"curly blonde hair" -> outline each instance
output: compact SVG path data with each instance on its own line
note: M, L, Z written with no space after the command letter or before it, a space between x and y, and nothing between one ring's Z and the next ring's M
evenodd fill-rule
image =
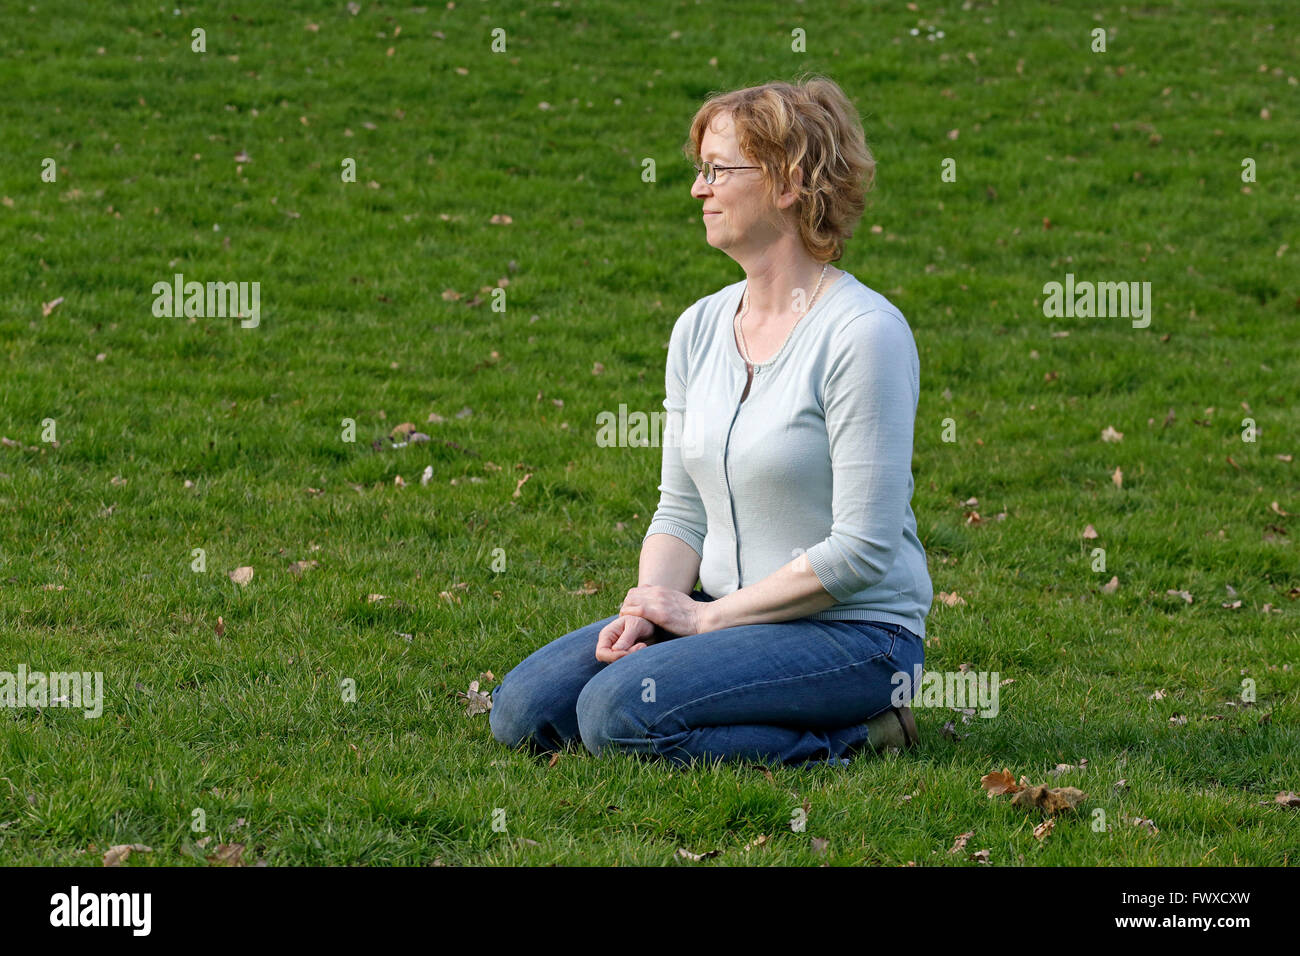
M789 171L798 165L802 171L802 182L794 206L803 243L815 260L824 262L840 260L844 247L865 209L865 194L874 186L875 164L856 110L841 88L831 79L815 74L791 84L779 81L713 95L696 112L684 150L689 160L699 164L702 137L717 114L730 114L741 155L761 168L767 197L772 204L793 180Z

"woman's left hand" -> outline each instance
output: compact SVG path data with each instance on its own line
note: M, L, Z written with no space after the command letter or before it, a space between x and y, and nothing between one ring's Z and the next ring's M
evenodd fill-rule
M642 616L673 635L685 636L701 633L706 628L702 613L702 605L687 594L661 586L631 587L619 610L620 614Z

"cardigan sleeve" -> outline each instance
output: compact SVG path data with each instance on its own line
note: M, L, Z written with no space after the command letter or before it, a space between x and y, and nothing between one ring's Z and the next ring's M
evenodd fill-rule
M830 535L805 553L811 567L826 590L842 604L856 593L879 583L887 575L902 545L905 517L912 490L911 465L914 421L919 395L919 359L911 331L900 314L878 309L848 321L833 341L821 394L832 468L832 522Z
M654 533L666 533L678 537L702 555L707 528L706 511L699 492L683 464L681 449L686 407L686 387L689 375L688 348L688 323L693 307L679 317L671 333L666 366L664 408L667 412L662 447L662 461L659 505L642 540Z

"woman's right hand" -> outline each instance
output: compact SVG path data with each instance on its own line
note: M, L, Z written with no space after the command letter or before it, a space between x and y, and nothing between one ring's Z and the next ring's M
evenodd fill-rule
M595 655L598 660L609 663L654 643L655 624L648 619L637 615L622 615L604 627L599 634Z

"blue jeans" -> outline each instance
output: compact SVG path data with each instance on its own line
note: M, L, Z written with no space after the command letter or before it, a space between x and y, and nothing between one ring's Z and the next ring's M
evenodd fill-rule
M909 688L914 668L924 662L922 638L897 623L803 619L732 627L680 638L655 629L661 641L607 664L594 657L599 631L619 616L615 614L569 633L539 648L506 674L491 694L490 727L496 740L511 747L525 746L534 753L557 750L578 738L592 754L619 752L662 757L684 766L700 760L754 761L783 764L839 763L869 743L865 721L890 707L897 671L909 674ZM714 600L698 589L689 596L696 600Z

